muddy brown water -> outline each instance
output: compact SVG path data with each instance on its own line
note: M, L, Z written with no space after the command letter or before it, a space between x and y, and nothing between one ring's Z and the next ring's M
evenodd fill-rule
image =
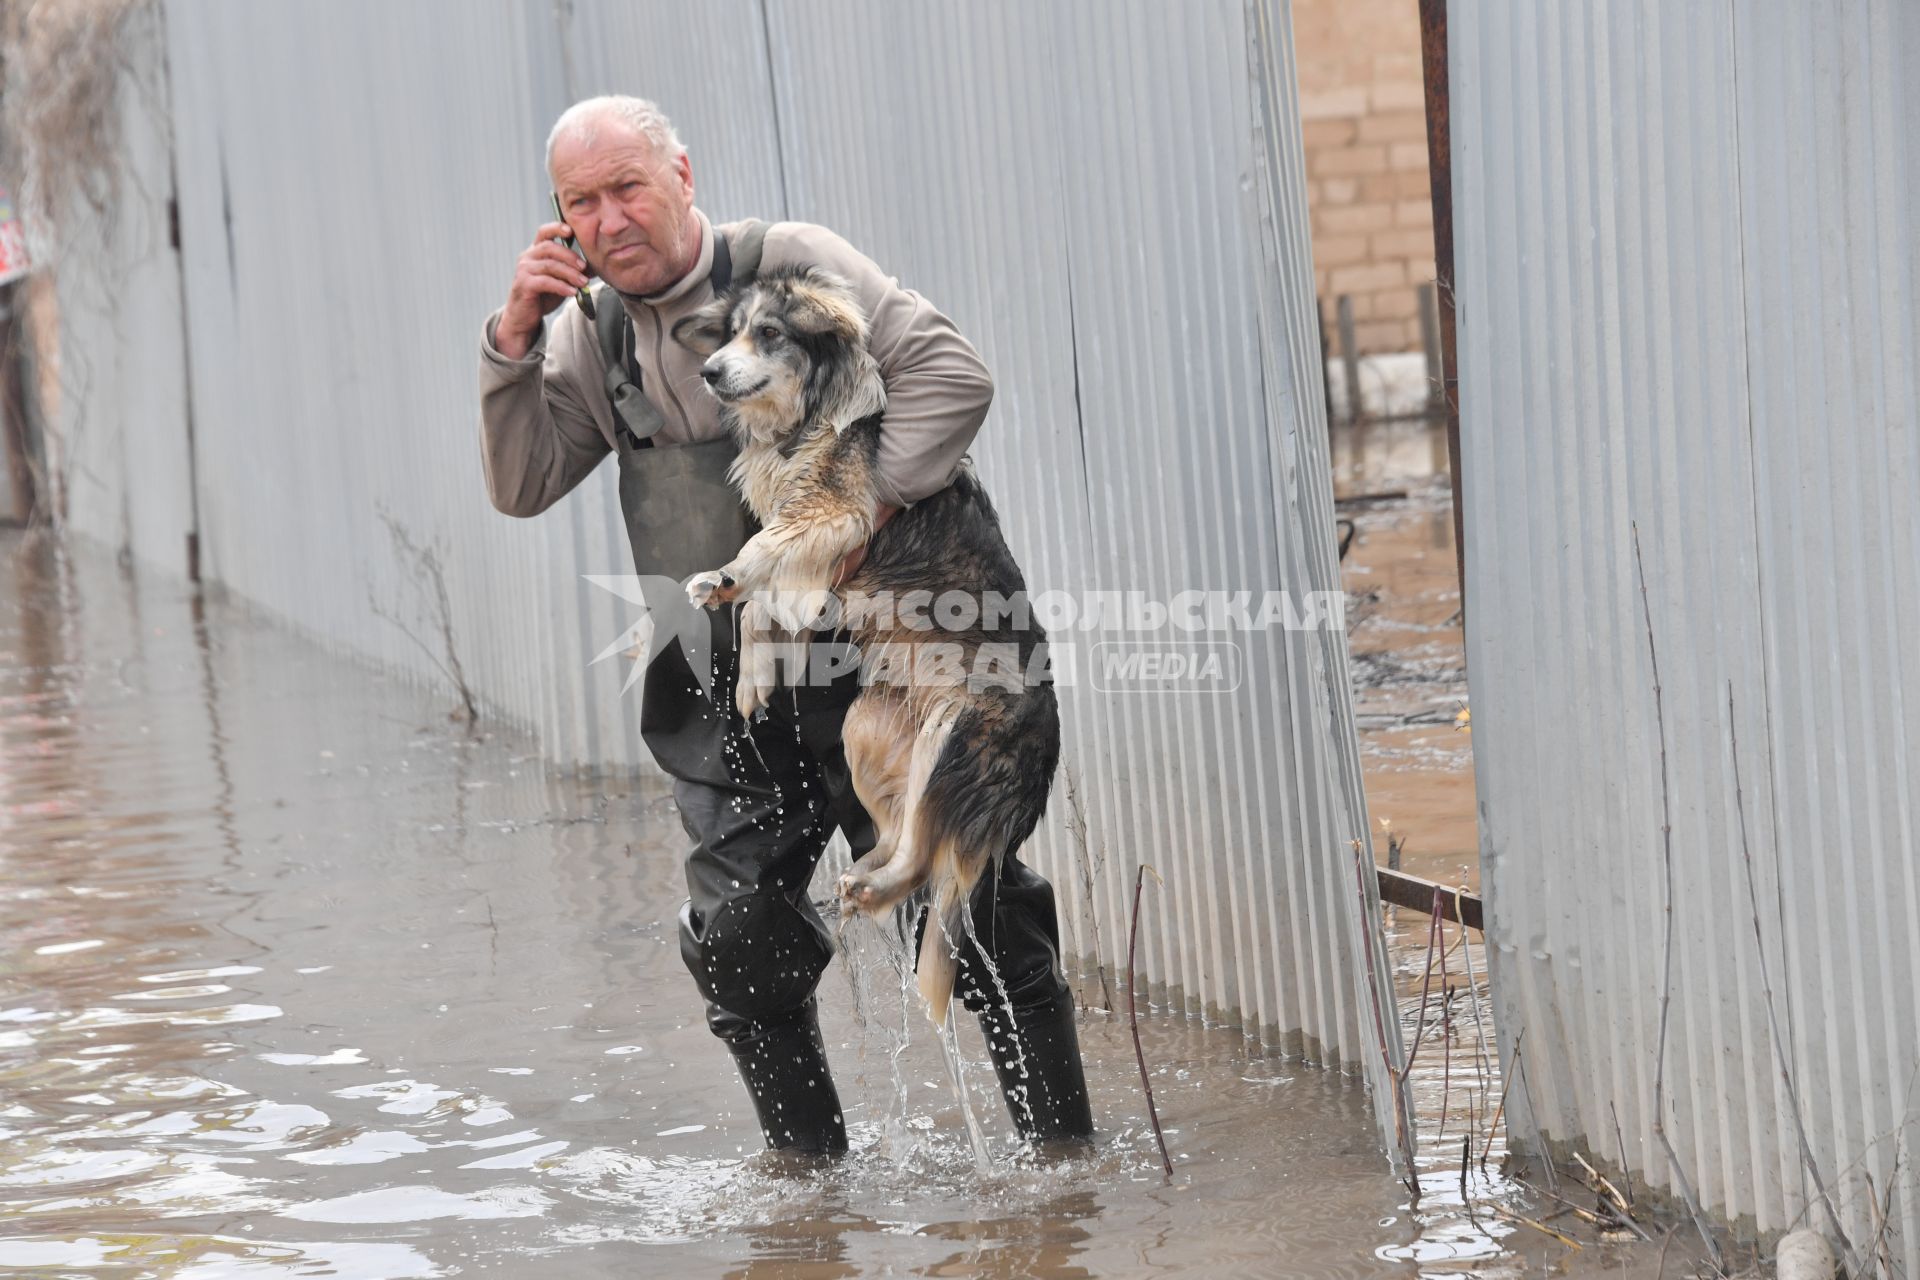
M1444 883L1477 890L1479 882L1470 721L1461 717L1469 706L1444 430L1438 422L1407 420L1343 425L1333 433L1333 472L1340 517L1353 521L1351 546L1341 568L1349 598L1349 645L1366 789L1378 855L1385 860L1389 834L1404 841L1403 868Z
M661 780L590 780L552 774L513 731L468 732L447 718L449 699L338 659L228 602L197 603L182 585L121 571L98 552L0 533L0 1274L54 1277L745 1277L1521 1274L1598 1266L1653 1274L1648 1251L1592 1245L1582 1255L1494 1215L1493 1206L1529 1203L1493 1162L1472 1172L1473 1215L1464 1212L1452 1157L1430 1154L1420 1209L1389 1173L1363 1088L1349 1076L1250 1053L1238 1034L1149 1013L1140 1030L1178 1172L1160 1176L1124 1021L1089 1011L1081 1031L1102 1139L1089 1156L1045 1162L1016 1151L974 1028L963 1041L972 1102L997 1152L993 1174L977 1175L933 1039L916 1026L903 1042L899 988L878 930L855 935L821 987L827 1035L853 1132L853 1155L827 1170L786 1170L767 1161L729 1059L707 1031L675 945L681 837Z

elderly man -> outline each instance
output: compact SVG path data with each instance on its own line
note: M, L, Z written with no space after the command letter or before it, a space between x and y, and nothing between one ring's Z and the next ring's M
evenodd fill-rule
M695 205L690 159L663 113L645 100L610 96L577 103L553 127L547 163L564 221L543 225L520 260L505 305L486 321L481 352L482 451L490 499L505 514L534 517L575 487L611 452L620 458L622 504L639 573L680 577L728 559L745 535L738 500L725 486L724 467L733 450L699 374L700 357L671 341L673 325L760 266L819 265L849 280L865 309L887 393L878 468L887 517L949 485L988 408L993 386L976 352L941 313L830 231L804 222L713 224ZM763 720L743 726L732 712L737 630L724 610L715 614L716 678L711 699L701 694L679 643L651 654L643 685L642 734L659 765L675 779L675 798L693 846L685 861L690 897L680 916L681 952L707 1004L709 1027L731 1048L770 1146L827 1155L846 1151L847 1135L818 1024L814 990L832 952L831 937L807 894L814 867L836 825L858 855L873 847L875 832L852 792L840 742L840 721L858 689L858 673L776 698ZM1049 884L1009 854L974 898L975 927L1008 994L1004 1000L971 946L961 958L960 994L980 1017L1015 1124L1030 1139L1088 1139L1093 1132ZM582 307L568 304L593 274L605 282ZM753 751L738 750L740 734L751 733Z

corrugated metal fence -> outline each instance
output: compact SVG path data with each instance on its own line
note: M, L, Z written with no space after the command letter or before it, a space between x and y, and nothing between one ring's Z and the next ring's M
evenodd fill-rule
M1905 3L1576 4L1500 0L1453 7L1451 66L1471 672L1483 853L1503 1057L1525 1065L1510 1111L1518 1127L1613 1158L1616 1108L1629 1164L1658 1185L1673 1182L1653 1126L1661 997L1670 991L1666 1129L1706 1205L1769 1232L1800 1221L1826 1184L1859 1251L1875 1236L1871 1194L1892 1192L1894 1256L1920 1266L1911 1104L1920 1044L1916 766L1920 764L1920 262L1920 9ZM1663 742L1632 542L1638 525L1664 709ZM1663 849L1663 792L1672 810L1671 894ZM1665 977L1665 911L1675 913L1671 982Z
M645 759L620 671L587 660L632 621L626 603L582 585L581 574L628 570L611 471L596 475L552 512L525 523L497 515L484 498L474 419L478 335L546 203L540 144L565 103L594 92L641 91L668 106L691 147L699 202L714 218L788 216L830 224L951 313L994 369L999 395L976 455L1035 590L1133 590L1163 602L1184 588L1338 590L1288 13L1283 3L799 4L494 3L463 8L328 2L164 6L191 367L191 481L110 486L73 510L77 527L177 569L180 525L196 497L204 574L338 649L437 678L401 625L438 652L442 620L407 544L438 557L460 663L491 713L531 725L560 763L619 768ZM1034 845L1079 954L1122 963L1134 867L1149 862L1167 877L1144 916L1142 971L1179 1004L1236 1022L1259 1039L1380 1072L1366 1005L1352 842L1367 839L1341 632L1271 630L1240 635L1246 673L1236 693L1104 697L1083 683L1065 696L1070 764L1087 814L1084 843L1070 835L1063 796ZM185 457L188 428L169 395L158 420L94 404L110 430ZM159 510L154 537L130 538L116 509ZM69 343L113 341L89 313L71 311Z

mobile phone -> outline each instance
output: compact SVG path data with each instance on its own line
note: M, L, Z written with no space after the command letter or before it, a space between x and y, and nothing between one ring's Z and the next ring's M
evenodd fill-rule
M583 286L576 291L576 300L583 313L591 320L596 318L595 307L589 288ZM556 220L566 223L557 192L550 192L550 197ZM562 239L562 243L580 257L583 265L586 261L578 248L575 240L570 234Z

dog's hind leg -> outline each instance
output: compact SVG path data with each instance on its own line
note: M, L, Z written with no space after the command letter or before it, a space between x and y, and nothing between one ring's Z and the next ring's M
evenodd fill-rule
M893 851L884 865L862 866L843 876L839 884L844 911L859 911L878 918L890 910L926 880L931 848L925 837L921 812L926 786L947 743L961 708L950 703L938 706L916 733L901 801Z
M853 790L876 827L876 843L853 867L854 875L867 875L889 862L900 839L916 732L910 709L904 700L869 691L860 695L849 708L842 727L843 746ZM842 896L843 915L851 915L856 908L851 898Z
M985 868L988 856L960 850L951 838L941 839L930 868L933 893L922 934L916 969L917 984L932 1022L937 1028L946 1022L958 975L960 949L971 936L966 917L970 897Z

